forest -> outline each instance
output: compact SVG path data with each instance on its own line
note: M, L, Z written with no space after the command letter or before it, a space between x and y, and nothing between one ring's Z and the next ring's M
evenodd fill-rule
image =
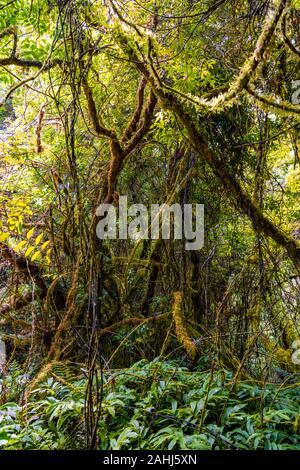
M300 450L300 0L0 0L0 450L208 450ZM154 219L143 217L153 206L157 211ZM129 208L125 223L122 217L125 201Z

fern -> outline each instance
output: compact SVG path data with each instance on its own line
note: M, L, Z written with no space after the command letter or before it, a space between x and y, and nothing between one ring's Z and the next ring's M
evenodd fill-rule
M300 383L292 383L285 387L269 384L263 387L253 382L241 381L232 389L232 373L222 368L213 372L189 371L175 361L161 361L157 359L151 362L143 360L126 369L104 375L102 411L98 429L99 449L236 449L300 449L299 419ZM84 410L87 381L86 377L76 373L74 365L57 363L31 393L27 404L20 405L10 402L0 406L0 449L84 449L86 432ZM18 365L12 365L10 374L5 380L9 383L20 383L23 377Z

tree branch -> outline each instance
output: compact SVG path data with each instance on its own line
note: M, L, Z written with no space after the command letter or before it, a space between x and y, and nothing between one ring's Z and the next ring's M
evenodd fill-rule
M194 118L185 111L184 107L174 94L165 92L158 84L147 67L140 59L124 33L119 33L118 38L121 46L150 85L153 91L159 99L163 108L172 111L187 131L187 135L191 145L197 152L208 164L214 173L220 180L237 207L251 220L256 230L270 237L278 244L285 248L291 258L298 269L300 269L300 246L296 240L287 234L274 224L270 219L265 216L256 204L242 188L240 184L230 172L224 163L217 158L201 135L194 122ZM281 6L286 3L281 1Z
M282 112L287 113L290 115L292 113L299 115L300 113L300 106L298 105L293 104L286 101L277 102L271 97L263 95L260 95L249 83L245 88L248 93L252 96L259 102L266 105L268 108L271 107L279 110Z
M23 59L16 57L10 57L6 58L0 58L0 66L14 65L22 67L39 68L43 68L43 71L47 71L53 67L57 65L62 65L63 61L59 59L55 59L52 61L48 61L47 64L43 64L41 61L35 60L31 60Z
M17 43L18 39L17 32L17 28L16 26L12 26L5 29L0 32L0 39L8 35L12 35L13 37L13 47L11 53L11 57L15 57L17 48Z
M116 135L115 131L105 128L101 122L99 116L97 112L96 106L91 88L90 87L86 78L84 78L82 82L83 89L85 94L88 105L89 115L92 122L94 131L100 136L108 137L112 139L116 139Z
M292 52L299 58L300 58L300 50L297 49L290 40L287 36L286 29L286 17L287 15L285 14L282 19L281 28L282 33L283 37L285 43Z
M157 102L157 98L155 94L151 88L149 97L144 109L142 122L140 127L130 141L129 141L124 150L124 156L129 155L137 146L142 140L148 132L151 126L155 106Z
M141 79L138 87L136 101L137 101L136 105L136 109L130 122L125 130L121 140L122 143L128 141L136 130L140 119L144 101L144 93L146 85L146 81L144 77L141 78Z

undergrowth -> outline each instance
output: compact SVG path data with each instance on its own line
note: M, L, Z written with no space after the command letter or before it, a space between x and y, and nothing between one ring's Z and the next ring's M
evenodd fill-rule
M263 384L247 381L236 381L232 373L224 369L212 371L191 371L174 361L143 360L127 369L109 371L104 374L102 411L98 429L98 449L278 449L300 449L300 383L291 383L285 385ZM8 375L0 379L1 396L11 400L0 406L0 449L76 449L85 448L85 428L84 409L87 380L83 371L76 375L71 365L57 364L46 379L34 389L26 404L22 392L29 379L14 365Z

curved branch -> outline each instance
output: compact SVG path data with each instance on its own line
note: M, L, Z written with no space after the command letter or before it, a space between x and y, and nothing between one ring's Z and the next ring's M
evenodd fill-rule
M178 94L187 100L202 108L217 112L218 111L222 111L226 103L231 103L237 98L239 93L247 86L259 65L263 60L266 49L271 39L285 8L289 2L289 0L281 0L274 14L266 20L261 33L257 41L255 49L252 55L245 63L231 85L222 93L208 101L206 99L187 96L183 93L173 89L166 84L162 84L164 88L172 93ZM151 67L153 71L153 64L150 63ZM157 73L155 78L158 78Z
M151 127L154 110L157 102L157 98L155 94L151 88L149 97L144 109L142 122L140 127L132 138L128 143L124 150L124 156L129 155L137 146L142 140L145 136Z
M242 89L246 87L261 61L263 60L266 49L272 37L277 25L288 2L288 0L281 0L276 11L271 17L272 18L266 20L265 24L256 44L255 50L251 56L241 69L237 77L227 91L209 101L201 100L199 104L201 104L205 107L208 107L215 110L221 110L225 103L234 100Z
M246 91L258 101L261 103L266 105L266 106L278 109L283 112L287 113L290 115L292 113L299 115L300 113L300 106L285 101L277 102L273 100L275 99L268 96L263 95L260 95L249 83L245 88Z
M118 176L122 168L125 159L130 153L136 149L139 144L146 135L150 128L152 121L154 109L157 101L157 97L151 88L149 97L144 109L143 114L142 122L140 127L124 149L121 146L117 138L111 139L110 148L110 152L111 156L107 182L107 194L105 199L105 203L111 203L114 199L114 193Z
M119 141L116 139L112 139L110 143L110 153L111 157L110 160L108 173L107 178L107 191L104 203L108 204L113 202L117 178L121 170L124 158L124 154L123 150L120 145Z
M41 61L35 60L31 60L23 59L16 57L10 57L6 58L0 58L0 66L14 65L22 67L37 68L43 68L43 71L47 71L53 67L57 65L62 65L63 61L59 59L55 59L52 61L47 61L46 65L45 63L44 65Z
M13 37L13 47L11 53L11 57L15 57L17 48L17 43L18 39L17 32L17 28L16 26L12 26L5 29L0 32L0 39L8 35L12 35Z
M88 104L89 115L96 133L100 136L108 137L110 140L110 161L107 176L107 180L105 190L105 203L111 203L114 199L115 188L117 179L122 167L125 157L134 150L148 132L151 125L154 109L157 99L151 89L148 101L144 109L142 121L139 128L128 143L124 150L118 139L115 131L105 128L100 119L96 106L92 91L85 77L82 83L83 88ZM141 119L142 108L144 97L144 91L146 84L146 79L143 78L140 83L137 94L137 106L134 114L123 136L122 140L126 140L130 138L136 129Z
M165 91L157 85L156 81L147 67L144 63L140 61L138 55L129 42L125 34L119 33L119 41L122 48L129 56L131 60L146 79L164 108L171 111L176 115L178 120L186 130L189 141L192 146L197 152L207 163L213 172L220 180L237 207L251 220L256 230L272 238L276 243L285 248L297 268L300 269L300 246L294 238L287 234L278 227L267 217L263 213L257 205L245 191L223 162L216 157L196 126L193 117L186 112L182 104L174 94Z
M287 15L285 14L282 19L281 28L282 33L283 37L285 43L292 52L299 58L300 58L300 50L299 50L295 47L291 41L287 36L286 29L286 17Z
M27 84L29 82L34 80L40 74L38 73L33 76L29 77L13 85L6 94L4 98L0 104L0 106L3 106L4 104L8 99L16 90L22 86Z
M83 89L85 94L88 105L89 115L93 125L94 131L100 136L108 137L112 139L116 139L116 134L114 130L106 129L102 123L101 124L100 118L97 111L92 91L90 87L86 78L84 78L82 82Z
M125 142L128 141L136 130L140 119L143 105L144 101L144 93L146 85L146 81L144 77L141 79L138 87L136 100L137 102L135 111L126 129L125 130L121 140L121 142Z
M146 318L134 317L127 318L111 325L111 326L101 329L100 329L99 333L100 337L106 334L112 334L117 330L124 327L129 326L135 326L148 323L159 321L168 318L171 314L171 312L167 312L162 314Z
M40 69L33 76L25 78L12 86L6 94L4 98L0 104L1 107L5 102L17 89L31 81L35 80L41 73L48 70L55 65L61 64L62 62L61 60L57 60L50 62L48 60L44 63L37 61L32 61L22 60L15 57L11 57L6 59L0 59L0 66L11 65L20 65L23 67L37 67Z

